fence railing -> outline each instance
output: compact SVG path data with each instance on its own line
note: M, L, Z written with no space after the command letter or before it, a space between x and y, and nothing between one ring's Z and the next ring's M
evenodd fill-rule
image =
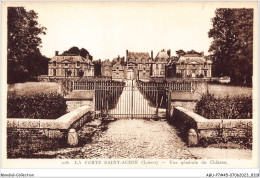
M138 86L142 88L148 87L149 89L149 87L156 88L156 87L168 89L172 91L188 92L192 92L190 91L194 90L195 83L193 82L169 82L165 83L153 82L146 82L138 81Z

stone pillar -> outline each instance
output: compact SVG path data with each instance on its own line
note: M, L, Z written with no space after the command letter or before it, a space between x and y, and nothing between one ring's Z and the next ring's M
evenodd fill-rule
M78 136L76 131L74 130L76 129L70 129L68 133L68 144L71 146L76 146L78 143Z
M194 129L190 129L188 133L188 146L196 146L198 143L198 137L196 131Z

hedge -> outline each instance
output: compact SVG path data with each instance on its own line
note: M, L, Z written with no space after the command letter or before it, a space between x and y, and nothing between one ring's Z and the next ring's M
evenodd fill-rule
M22 118L43 119L55 119L65 114L67 106L64 97L59 94L51 93L40 93L36 94L24 95L19 96L14 94L8 94L7 103L7 117L10 118Z
M248 96L241 95L236 97L228 97L228 96L224 98L216 98L211 94L207 94L202 96L201 100L196 104L195 111L198 114L206 118L211 119L252 119L252 98Z

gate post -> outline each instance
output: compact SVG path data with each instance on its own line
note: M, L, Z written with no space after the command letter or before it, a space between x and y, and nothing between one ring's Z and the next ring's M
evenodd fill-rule
M131 91L132 89L131 93L132 97L131 95L131 119L133 119L133 88L134 90L133 83L133 78L132 80L132 84Z
M96 116L96 82L94 79L94 83L92 84L94 84L93 88L94 92L93 99L93 104L92 102L94 113L94 119Z
M159 95L158 86L157 84L156 91L156 118L158 118L158 106L159 100L158 102L159 98Z
M170 116L171 112L171 91L168 87L166 90L167 96L167 101L166 105L167 103L166 110L166 116L168 119L171 115Z
M109 107L108 109L108 104L109 100L108 102L109 96L108 98L109 92L109 90L106 90L106 119L108 116L108 111Z

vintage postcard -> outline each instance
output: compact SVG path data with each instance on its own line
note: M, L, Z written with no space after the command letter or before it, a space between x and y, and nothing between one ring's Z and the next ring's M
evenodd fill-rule
M258 2L89 2L48 2L44 1L12 2L4 1L2 5L1 92L1 146L2 168L157 168L259 168L258 107L258 54ZM244 176L257 177L260 173L247 172ZM214 175L204 174L209 177Z

